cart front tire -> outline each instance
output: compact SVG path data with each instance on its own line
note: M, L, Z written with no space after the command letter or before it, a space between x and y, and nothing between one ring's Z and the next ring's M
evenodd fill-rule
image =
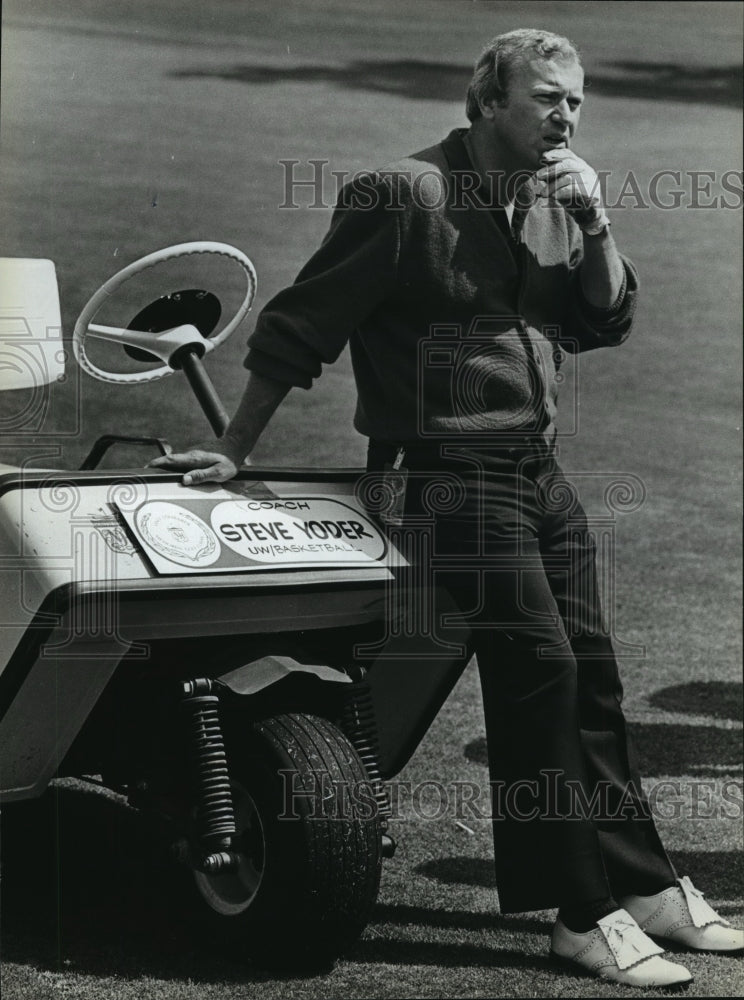
M201 910L221 939L263 966L283 969L328 965L358 939L371 915L380 883L382 826L373 790L359 756L341 731L322 717L300 714L282 714L254 723L226 713L223 717L238 836L233 844L242 859L237 869L217 875L193 873Z

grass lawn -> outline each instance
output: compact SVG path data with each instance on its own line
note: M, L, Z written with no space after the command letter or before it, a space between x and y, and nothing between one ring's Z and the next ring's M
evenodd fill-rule
M674 861L740 926L744 901L741 826L740 532L741 204L720 179L741 167L739 104L742 7L739 3L445 2L433 0L191 2L8 0L3 4L2 117L0 124L0 254L52 258L57 267L66 336L87 299L120 266L159 247L196 238L232 242L252 256L260 277L256 311L292 278L324 235L329 210L280 208L285 196L284 160L325 159L335 171L380 165L433 143L464 120L463 97L474 55L488 36L533 23L568 34L584 52L590 86L576 150L598 169L611 170L607 188L617 201L631 170L643 197L660 170L680 171L681 206L673 210L641 206L632 191L611 213L616 240L640 268L644 290L635 331L624 347L583 357L563 389L561 457L594 517L604 516L607 484L633 476L646 494L634 512L614 514L614 621L621 646L627 709L662 832ZM60 791L64 852L55 881L31 878L31 891L10 874L1 937L4 1000L184 998L643 996L552 971L546 959L552 912L504 919L496 915L489 824L484 820L423 819L403 790L395 831L402 847L385 866L378 908L362 941L325 977L288 979L267 976L230 955L205 954L186 914L175 912L157 886L138 882L139 827L122 805L74 786ZM206 425L182 379L114 389L77 374L70 363L67 382L54 388L47 422L38 435L7 435L2 460L77 465L100 432L157 433L181 445L205 435ZM355 396L347 354L309 392L293 391L258 445L255 463L324 466L362 465L365 443L351 427ZM400 781L487 782L477 675L471 665ZM742 995L741 962L693 955L694 996ZM228 409L240 398L247 323L208 364ZM15 820L49 827L52 796ZM6 861L7 871L33 869L36 855L29 849ZM121 849L113 858L94 835L113 828ZM695 195L692 172L711 171L711 188ZM740 209L692 207L723 195ZM0 400L0 419L19 408L17 393ZM238 293L228 282L226 303Z

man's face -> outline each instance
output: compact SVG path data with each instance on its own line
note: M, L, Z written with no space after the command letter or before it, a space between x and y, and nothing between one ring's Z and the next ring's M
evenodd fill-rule
M515 170L537 170L542 156L547 150L569 147L578 126L583 95L583 70L576 60L563 58L547 60L535 58L523 62L514 67L508 86L507 102L502 108L493 103L485 115L492 123L492 136L502 154Z

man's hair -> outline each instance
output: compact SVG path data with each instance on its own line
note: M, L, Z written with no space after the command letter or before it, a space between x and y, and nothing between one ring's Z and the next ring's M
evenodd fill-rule
M547 60L555 57L580 61L580 55L575 45L566 38L549 32L535 29L518 29L495 37L489 42L477 60L466 97L466 115L471 122L483 116L479 105L492 100L502 107L508 99L508 86L515 66L525 60L536 57Z

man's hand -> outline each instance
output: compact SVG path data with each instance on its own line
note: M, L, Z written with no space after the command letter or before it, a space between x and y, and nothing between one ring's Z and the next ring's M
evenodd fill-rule
M207 482L224 482L234 477L243 460L233 443L224 438L198 443L184 451L157 458L148 463L148 467L160 468L166 471L176 471L187 470L181 481L185 485L196 485Z
M184 485L195 485L207 482L224 482L234 477L238 469L247 459L263 429L292 386L251 372L241 400L235 415L223 437L211 439L194 445L185 451L158 458L150 462L148 466L170 471L188 470L181 480Z
M623 265L608 229L609 222L603 206L599 178L593 168L569 149L548 150L542 157L543 166L536 172L537 196L549 199L562 206L574 219L584 234L583 247L583 259L580 270L581 287L588 302L598 308L609 309L616 303L622 288L624 273Z
M573 216L578 225L583 229L590 228L606 217L604 211L599 179L593 168L569 149L556 149L545 152L541 159L543 165L535 174L537 185L536 193L557 203Z

